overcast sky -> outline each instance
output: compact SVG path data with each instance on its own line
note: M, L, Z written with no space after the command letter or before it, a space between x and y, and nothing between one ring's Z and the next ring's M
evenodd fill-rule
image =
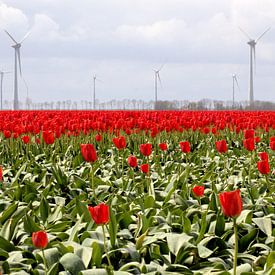
M150 100L154 99L154 70L165 64L160 73L162 86L159 90L159 99L198 100L203 98L232 100L232 74L237 73L241 90L236 92L236 100L248 100L248 73L249 47L246 43L248 39L239 31L238 26L242 27L252 38L256 38L270 26L273 28L259 41L256 47L255 99L275 101L275 0L133 0L9 0L0 1L0 69L14 71L14 52L10 38L2 30L7 29L16 39L21 40L27 31L31 29L31 34L23 43L21 50L23 76L29 87L29 95L33 101L84 100L91 100L93 82L92 78L95 73L103 81L97 83L97 98L101 101L124 98ZM13 99L13 73L4 78L4 99ZM26 89L22 80L19 81L19 100L26 100Z

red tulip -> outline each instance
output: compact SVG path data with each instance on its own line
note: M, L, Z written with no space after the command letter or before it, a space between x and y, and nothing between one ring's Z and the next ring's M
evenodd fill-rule
M244 132L244 137L245 139L254 138L255 133L253 129L249 129Z
M25 135L21 137L21 141L22 140L24 144L28 144L30 141L30 137L26 135Z
M100 203L100 204L94 207L88 206L88 209L92 218L97 225L100 225L108 223L110 219L110 215L109 206L103 203Z
M95 137L95 139L97 142L101 142L102 140L102 136L99 134L98 133Z
M149 164L142 164L140 167L142 172L144 173L148 173L149 171Z
M259 143L261 140L262 139L258 136L257 135L254 139L256 143Z
M183 153L189 153L190 151L190 143L187 141L183 141L179 143L181 150Z
M165 143L161 143L160 142L159 147L162 151L166 151L168 148L167 144Z
M259 154L258 154L261 160L264 161L268 161L269 160L268 155L266 152L259 152Z
M4 130L3 132L4 136L6 139L11 137L11 132L7 130Z
M131 155L131 156L128 157L128 162L129 166L133 167L133 168L137 167L137 158L136 157Z
M151 154L152 150L152 144L148 143L144 144L141 144L140 146L140 150L141 154L145 156L149 156Z
M83 157L85 161L89 162L93 162L97 160L97 154L95 149L93 145L91 144L81 144L81 152Z
M220 194L219 193L219 197L223 212L225 216L230 217L234 217L232 218L239 216L242 210L242 200L240 195L240 191L239 189L237 190L228 192L224 192Z
M33 232L32 235L32 239L33 245L37 248L42 249L46 248L48 244L48 240L47 233L44 231L36 231L38 232Z
M206 127L201 131L205 134L208 134L210 131L211 130L207 127Z
M227 151L227 145L226 140L219 140L221 141L216 141L215 143L217 151L220 153L226 153Z
M118 136L120 137L113 138L113 142L117 149L120 150L125 148L126 146L126 141L124 136Z
M265 175L270 173L270 171L269 162L265 160L263 161L257 162L258 171L262 174L264 174Z
M254 138L250 138L248 139L244 139L243 142L244 147L249 151L253 151L255 148Z
M40 144L41 143L40 138L35 138L35 142L38 144Z
M202 197L204 194L204 186L200 186L196 185L197 186L194 186L192 190L195 195L199 197Z
M55 140L54 133L51 131L43 131L42 134L43 139L46 144L53 144Z
M273 150L275 150L275 135L274 137L270 137L270 148Z

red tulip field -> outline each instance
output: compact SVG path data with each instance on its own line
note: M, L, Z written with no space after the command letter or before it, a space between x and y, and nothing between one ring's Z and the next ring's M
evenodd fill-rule
M0 264L2 274L93 275L113 274L117 275L138 274L165 275L179 274L210 275L250 274L269 275L275 274L275 112L205 111L201 112L179 111L1 111L0 116Z

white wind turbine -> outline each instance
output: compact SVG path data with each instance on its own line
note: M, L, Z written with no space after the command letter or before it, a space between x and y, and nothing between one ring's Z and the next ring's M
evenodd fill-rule
M158 94L158 83L159 81L160 85L162 85L161 80L159 73L163 67L165 65L162 65L158 70L154 70L154 75L155 91L155 109L157 108Z
M93 108L95 111L96 99L96 81L102 82L102 81L98 79L96 75L94 75L93 78Z
M18 62L20 75L21 77L22 75L21 63L20 48L23 42L28 36L30 33L31 32L26 33L26 34L20 42L17 42L7 30L5 30L6 33L11 39L15 44L11 46L15 49L15 50L14 77L14 95L13 108L14 110L18 110L19 108L18 87L17 68L17 64Z
M239 90L240 90L237 78L237 76L238 75L234 74L232 76L232 89L233 105L233 110L235 106L235 84L236 84Z
M0 71L0 78L1 76L0 84L0 88L1 104L1 110L3 110L3 82L4 74L10 73L12 72L6 71Z
M262 33L257 39L252 39L245 31L240 28L241 32L250 40L246 43L249 45L250 49L249 65L250 69L249 74L249 103L251 107L253 107L254 101L254 91L253 87L254 79L253 80L254 75L253 71L253 67L256 63L256 51L255 49L257 42L272 28L270 27Z

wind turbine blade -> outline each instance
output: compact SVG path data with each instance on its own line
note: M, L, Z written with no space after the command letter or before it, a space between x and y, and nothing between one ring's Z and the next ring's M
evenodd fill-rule
M234 79L237 85L239 92L240 90L240 88L238 83L237 76L235 74Z
M157 75L159 82L162 88L162 84L161 79L158 71Z
M18 43L7 30L4 30L6 33L13 41L13 43L14 41L17 45Z
M25 35L20 42L20 44L30 35L31 31L28 31Z
M17 55L18 59L19 68L20 74L21 77L22 75L21 60L20 52L20 48L16 48Z
M262 33L255 41L257 43L271 28L272 27L270 27Z
M27 94L27 99L29 94L29 89L27 83L24 78L25 77L22 77L24 84L26 88Z
M158 71L161 71L165 64L166 63L162 64L160 68L159 67Z
M243 29L239 27L240 31L250 40L252 40L252 39Z

